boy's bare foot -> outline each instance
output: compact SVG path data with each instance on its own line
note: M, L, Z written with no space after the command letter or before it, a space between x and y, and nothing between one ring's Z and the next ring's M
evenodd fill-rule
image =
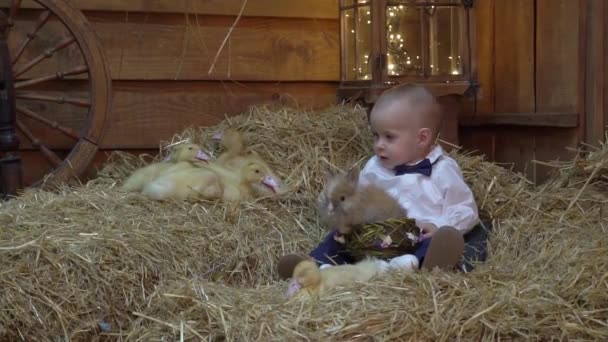
M295 254L287 254L282 257L279 261L278 265L278 269L279 279L283 280L291 278L296 265L303 260L307 259L307 257L303 255Z
M462 233L453 227L445 226L437 230L432 237L421 268L427 270L431 270L437 267L442 270L452 270L457 266L463 256L464 248L464 239Z

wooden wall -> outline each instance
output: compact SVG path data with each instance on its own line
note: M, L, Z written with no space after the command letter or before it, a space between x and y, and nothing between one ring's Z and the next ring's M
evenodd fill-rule
M251 105L279 103L296 104L305 108L321 108L335 102L335 92L339 74L339 36L337 0L308 0L304 2L290 2L279 0L249 0L243 14L210 72L214 58L241 8L244 0L181 0L171 1L71 0L91 22L104 48L113 80L113 102L111 115L100 146L104 150L150 150L158 147L160 139L167 139L188 126L214 125L226 116L245 111ZM48 170L48 165L37 152L24 152L24 156L38 167L28 167L25 182L38 178ZM42 129L34 131L46 137L52 148L60 151L70 147L70 141L58 136L46 136ZM37 16L35 5L24 0L24 6L32 8L26 22L17 24L22 36L31 28ZM59 64L70 65L72 57L68 55ZM64 113L63 116L79 117L83 113ZM74 84L60 86L75 90L80 85ZM31 149L27 139L23 139L25 149ZM53 64L46 69L53 70Z
M582 0L480 0L475 2L477 8L476 19L476 33L478 76L482 86L476 113L469 107L466 119L461 121L460 141L466 148L479 150L497 162L514 163L517 170L524 171L531 180L542 181L546 176L547 168L530 162L534 160L547 160L571 158L573 154L565 148L575 145L584 138L584 81L586 1Z
M213 71L209 72L214 57L241 7L243 0L180 0L172 1L72 0L92 23L105 49L113 79L114 97L111 118L101 145L103 150L151 151L160 141L190 125L213 125L229 115L246 110L249 105L268 103L297 103L301 106L319 108L334 103L339 73L339 34L337 0L311 0L295 2L276 0L249 0L242 17L219 57ZM608 60L608 4L603 0L476 0L475 51L480 91L476 108L470 101L461 116L459 141L466 149L479 151L495 162L514 163L516 170L524 170L530 179L540 181L545 178L547 169L530 161L572 157L566 148L582 141L596 142L603 136L608 117ZM44 174L44 168L28 169L30 180ZM61 150L67 148L66 141L53 140L53 147ZM41 160L33 152L28 158Z

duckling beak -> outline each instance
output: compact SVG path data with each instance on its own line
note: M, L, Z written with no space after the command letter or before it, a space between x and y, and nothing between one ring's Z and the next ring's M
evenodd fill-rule
M195 158L202 161L207 162L211 159L210 158L206 153L201 150L199 150L196 155Z
M293 279L290 283L286 294L288 298L289 298L295 295L301 288L301 284L295 279Z
M215 133L212 138L213 139L217 141L221 141L223 138L223 132L221 131L219 131Z
M268 188L276 195L279 189L279 185L277 181L273 177L269 176L265 176L262 180L261 183Z

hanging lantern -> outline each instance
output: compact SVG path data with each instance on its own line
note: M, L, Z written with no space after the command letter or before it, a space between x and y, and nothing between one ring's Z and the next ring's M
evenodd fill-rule
M474 65L472 53L472 0L340 0L341 52L341 81L338 90L338 100L363 100L367 103L372 103L383 90L400 83L423 83L437 96L452 94L463 94L474 85Z

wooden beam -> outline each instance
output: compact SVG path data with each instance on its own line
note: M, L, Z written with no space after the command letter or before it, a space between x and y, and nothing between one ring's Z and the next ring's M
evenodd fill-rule
M587 27L586 31L587 35L586 58L585 107L586 111L585 122L585 141L590 144L596 145L604 140L604 134L606 122L605 118L608 113L605 113L606 103L608 103L605 97L606 92L607 70L605 71L608 46L605 46L607 40L605 28L608 24L608 20L604 17L605 10L608 6L604 0L591 0L587 2Z
M494 113L474 116L467 115L459 117L459 126L466 127L489 126L516 126L539 127L551 127L574 128L578 126L578 113Z
M476 30L475 34L477 47L476 51L477 69L478 80L480 84L480 88L478 92L478 99L477 110L481 113L490 113L494 112L494 85L495 79L494 75L495 61L495 53L494 28L495 18L494 8L496 0L480 0L475 3L475 12Z
M108 119L100 145L104 149L141 149L156 148L161 140L169 139L175 134L190 126L213 126L229 116L245 112L253 105L276 105L297 106L303 109L316 109L336 104L336 84L331 82L307 83L252 83L216 82L207 81L197 82L179 82L163 81L129 82L119 81L113 83L113 97L112 110ZM47 118L72 128L78 128L86 117L83 108L69 105L45 104L41 105L32 101L28 104ZM25 122L36 137L53 149L68 149L74 144L73 140L41 123L18 114L19 119ZM37 89L38 93L55 95L79 93L84 86L84 82L56 82L46 88ZM22 149L32 149L27 139L21 138Z
M237 15L242 5L245 0L176 0L170 1L162 0L70 0L75 7L84 11L108 11L131 12L208 14L215 15ZM338 0L317 0L295 1L273 0L249 0L246 5L243 16L292 17L338 19ZM24 0L21 8L40 8L37 4L30 0ZM10 4L10 0L0 0L0 7L6 7Z
M251 17L241 19L216 60L215 57L235 18L222 16L187 16L175 14L153 14L137 13L133 14L103 13L95 12L88 16L97 35L102 43L112 78L116 80L215 80L260 81L339 81L339 29L337 20L269 18ZM29 79L68 69L83 62L76 46L72 46L53 58L44 61L25 74ZM56 20L51 20L45 25L45 29L29 46L17 63L17 69L41 53L65 34L62 25ZM34 24L38 13L31 10L18 20L9 40L11 50L16 50ZM215 60L214 69L210 68Z

